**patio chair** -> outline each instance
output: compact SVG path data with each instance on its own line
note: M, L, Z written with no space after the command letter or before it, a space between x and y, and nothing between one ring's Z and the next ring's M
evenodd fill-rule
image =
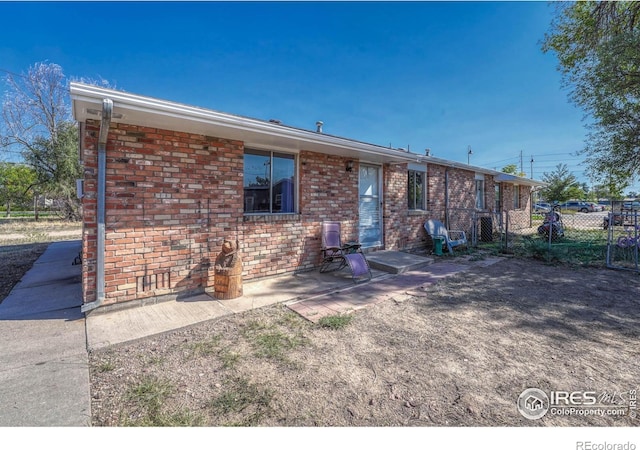
M320 272L325 273L340 270L347 266L350 268L354 282L366 277L369 281L372 277L370 267L364 255L361 250L361 244L353 241L342 245L340 229L340 222L328 221L322 222L322 260Z
M443 239L444 243L447 247L449 253L453 254L453 248L460 246L467 246L467 242L466 233L461 230L447 230L443 223L437 220L431 220L425 221L424 227L428 235L430 235L432 239L437 238Z

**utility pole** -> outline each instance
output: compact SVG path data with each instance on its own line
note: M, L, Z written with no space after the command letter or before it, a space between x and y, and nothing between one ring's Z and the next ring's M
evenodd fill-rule
M523 168L523 152L524 151L520 150L520 173L524 173Z
M531 164L530 171L530 178L532 179L534 178L533 173L533 167L534 159L532 155L531 154L530 166Z

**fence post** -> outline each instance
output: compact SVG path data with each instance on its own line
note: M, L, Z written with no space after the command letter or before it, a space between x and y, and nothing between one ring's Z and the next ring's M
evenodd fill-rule
M509 213L507 210L505 213L505 246L504 250L506 251L508 249L509 245Z
M474 248L478 246L478 215L477 211L473 211L472 216L472 245Z
M547 258L547 262L551 262L551 249L553 237L554 228L556 216L555 211L554 209L551 210L552 214L550 217L554 218L550 220L549 224L548 239Z

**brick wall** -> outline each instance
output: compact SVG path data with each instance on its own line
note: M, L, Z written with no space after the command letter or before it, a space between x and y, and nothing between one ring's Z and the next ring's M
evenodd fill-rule
M436 219L445 223L446 215L446 205L445 190L447 174L448 172L448 207L449 229L463 230L471 237L474 215L476 211L475 172L456 168L447 168L441 165L431 164L428 166L429 198L429 219ZM484 175L485 186L484 211L493 211L495 207L495 184L492 176Z
M391 250L407 248L412 240L410 225L408 219L407 190L408 192L407 173L407 164L385 164L383 171L383 191L384 195L383 202L383 228L385 249Z
M324 219L341 222L343 241L358 240L359 203L358 184L359 165L355 160L352 172L345 171L348 158L301 150L297 157L298 197L299 213L277 215L243 214L243 142L221 138L113 123L108 137L106 180L105 305L164 296L175 297L213 289L213 264L224 239L239 240L243 263L243 276L245 280L316 268L321 262L321 224ZM423 246L428 240L422 224L430 218L445 220L445 167L429 163L427 176L428 204L427 211L409 211L407 204L407 164L386 164L383 169L383 206L385 249L405 249ZM100 122L87 121L82 138L84 172L83 293L85 303L96 299L96 214L97 140ZM449 168L449 211L456 209L471 214L475 207L475 185L473 172ZM493 180L486 175L486 206L493 208ZM470 225L470 219L460 213L456 217L460 224ZM522 187L523 207L529 196ZM508 188L502 201L509 202Z
M515 190L513 185L509 184L503 184L503 201L502 199L503 210L508 214L509 226L509 230L517 230L530 227L531 221L530 215L531 207L531 187L529 186L520 185L520 208L514 208L514 204Z
M449 229L464 230L470 237L475 213L475 172L453 168L432 164L427 164L427 211L412 211L407 208L407 164L393 164L385 166L384 186L386 195L384 201L385 235L385 249L410 249L431 245L424 229L424 223L431 218L446 223L446 206L448 201ZM493 211L495 205L495 197L493 176L485 175L485 210ZM448 200L445 194L447 171L448 173Z
M343 241L358 240L358 166L356 162L352 172L345 171L347 158L321 154L302 150L299 155L299 214L269 215L245 215L244 220L244 244L243 248L244 278L250 279L316 268L321 262L321 224L323 220L341 221L341 232Z
M341 221L343 241L358 239L358 164L351 173L345 170L347 158L302 151L298 157L299 197L300 213L279 215L243 215L243 143L219 138L112 123L108 138L106 178L105 305L165 295L186 295L213 288L213 264L224 238L239 239L245 280L317 267L320 262L320 228L323 220ZM83 159L85 175L83 250L83 291L85 302L96 300L96 218L97 138L100 122L87 121L83 138Z
M107 146L106 182L105 305L167 294L177 295L200 291L212 286L212 265L224 238L242 238L239 226L243 213L242 176L243 146L241 142L185 133L112 123ZM85 195L83 202L85 225L83 235L83 287L85 302L95 301L96 240L95 236L97 141L99 123L91 121L85 127L83 158L85 170Z
M431 217L431 211L409 210L408 205L408 171L407 164L387 164L384 168L384 190L385 194L383 203L384 235L385 250L407 250L425 246L426 234L423 227L424 222ZM428 167L427 188L432 190L431 167ZM426 196L430 199L429 192Z

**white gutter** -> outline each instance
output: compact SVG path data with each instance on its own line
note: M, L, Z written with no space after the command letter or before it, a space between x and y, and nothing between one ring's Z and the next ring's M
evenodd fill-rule
M102 116L98 142L97 204L97 241L96 264L96 301L82 305L81 312L87 312L97 308L103 303L105 296L105 221L106 199L106 148L107 140L113 109L113 101L104 97L102 105Z

